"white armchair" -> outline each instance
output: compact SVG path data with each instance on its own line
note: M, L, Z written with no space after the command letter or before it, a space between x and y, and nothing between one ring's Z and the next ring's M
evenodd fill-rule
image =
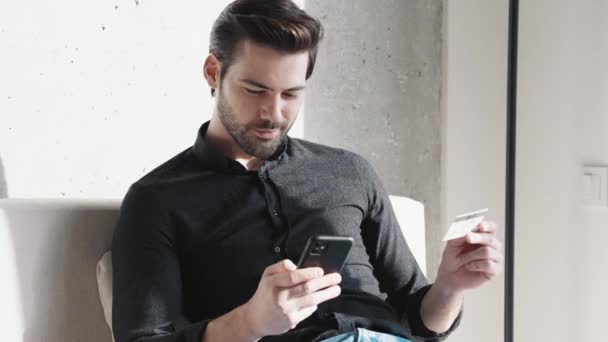
M3 333L3 340L13 342L60 342L73 341L106 342L112 341L110 329L104 328L106 320L111 321L111 255L105 253L110 249L112 231L117 218L120 200L56 200L2 199L0 203L0 273L3 279L0 284L0 329ZM403 197L391 196L391 201L403 232L422 270L426 271L424 209L422 203Z

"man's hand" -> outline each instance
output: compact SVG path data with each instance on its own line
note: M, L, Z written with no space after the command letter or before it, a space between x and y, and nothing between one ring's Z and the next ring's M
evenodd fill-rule
M496 238L497 223L489 221L482 221L475 230L463 237L448 241L439 268L436 280L424 297L421 307L421 316L424 323L429 329L439 333L446 331L453 323L461 309L465 291L476 288L489 281L502 271L502 263L501 244Z
M323 274L323 269L316 267L298 269L290 260L286 259L265 269L255 294L245 305L245 316L251 330L255 336L277 335L295 327L300 322L308 317L317 310L317 305L339 295L341 290L338 285L341 281L340 273Z
M256 341L264 336L280 334L292 328L315 312L318 304L338 296L342 290L338 285L341 281L340 273L323 274L323 270L319 267L298 269L291 261L286 259L266 268L261 278L254 296L246 303L226 314L209 322L202 338L202 342L213 341Z
M443 253L442 260L440 264L435 284L443 289L453 293L462 293L467 290L476 288L492 279L502 272L503 264L502 245L496 237L497 223L490 221L483 221L477 226L475 230L463 237L448 241Z

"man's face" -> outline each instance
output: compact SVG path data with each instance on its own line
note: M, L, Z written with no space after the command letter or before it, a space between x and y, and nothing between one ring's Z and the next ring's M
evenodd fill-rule
M308 56L307 52L292 54L286 54L250 41L246 40L239 44L236 50L235 62L231 65L220 84L217 95L217 113L221 121L228 132L245 153L254 157L265 159L272 155L279 146L283 137L289 130L293 124L304 99L305 76L308 64Z

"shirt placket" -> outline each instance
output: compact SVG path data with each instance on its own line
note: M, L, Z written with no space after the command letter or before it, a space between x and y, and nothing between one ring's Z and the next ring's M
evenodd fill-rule
M287 258L284 249L284 243L286 232L284 221L278 194L276 192L275 187L270 177L269 166L270 166L267 161L258 169L259 178L264 188L264 194L268 210L275 233L273 235L272 247L275 258L277 261Z

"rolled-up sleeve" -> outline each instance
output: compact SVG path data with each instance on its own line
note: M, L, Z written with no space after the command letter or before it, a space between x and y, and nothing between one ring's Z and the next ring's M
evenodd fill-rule
M359 156L354 162L361 178L361 183L368 202L368 210L362 224L361 231L371 262L374 267L374 274L379 282L381 291L387 294L387 301L404 320L404 323L413 335L427 341L441 341L454 331L459 324L462 314L462 310L450 328L446 332L437 333L427 328L421 318L421 306L423 298L431 286L418 264L405 239L394 212L388 195L379 177L369 162Z
M116 342L146 342L151 341L174 342L200 342L207 321L197 322L176 332L175 323L182 307L182 286L179 261L176 249L176 243L166 211L161 205L153 190L135 183L129 189L122 203L117 224L114 231L112 244L113 258L113 290L112 313L113 334Z

